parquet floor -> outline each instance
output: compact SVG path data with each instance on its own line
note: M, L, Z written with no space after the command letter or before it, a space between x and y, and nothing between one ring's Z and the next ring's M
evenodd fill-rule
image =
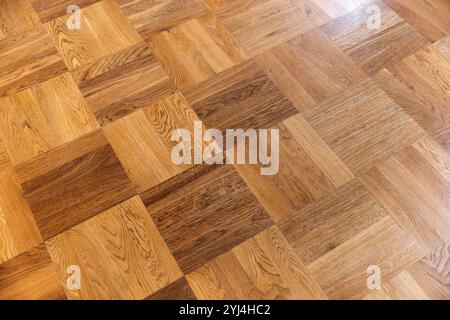
M450 299L450 0L0 0L0 299ZM275 128L280 130L280 165L277 175L261 176L258 165L173 164L171 132L182 127L193 133L195 121L202 121L206 129ZM81 10L80 30L67 28L67 6L76 4ZM369 287L370 267L378 267L382 287ZM380 12L381 24L375 28L368 26L374 12ZM79 274L81 286L72 287L69 279ZM76 265L80 273L70 271Z

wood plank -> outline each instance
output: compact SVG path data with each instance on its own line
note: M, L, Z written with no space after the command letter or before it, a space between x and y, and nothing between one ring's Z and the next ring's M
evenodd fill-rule
M180 278L182 274L142 203L139 197L134 197L55 237L46 242L52 259L55 263L59 279L64 287L68 298L73 300L84 299L142 299ZM80 269L82 287L78 290L72 290L66 286L67 268L71 265L77 265Z
M63 164L56 166L50 166L48 171L35 173L36 164L32 162L21 168L21 176L29 179L21 181L24 195L28 202L44 239L46 240L121 202L136 194L136 190L114 153L110 145L106 144ZM38 158L34 161L47 161L47 159ZM50 154L48 161L53 159L54 154Z
M413 275L417 282L431 299L438 300L450 300L450 285L449 281L450 273L450 242L447 243L433 251L428 253L424 258L409 268L409 272Z
M384 218L387 214L381 206L371 197L369 193L357 180L353 180L328 197L311 204L292 216L284 219L278 224L280 229L304 263L309 264L356 236Z
M327 196L354 178L351 172L320 137L300 115L296 115L272 128L280 130L280 167L277 174L270 176L262 176L260 170L262 166L249 164L245 165L234 165L260 202L265 208L275 222L296 213L309 204Z
M0 2L0 21L2 21L2 27L0 30L0 41L10 36L35 29L40 25L39 18L27 0L5 0Z
M450 57L446 56L431 45L425 49L420 51L398 63L379 73L375 78L377 83L387 92L389 96L401 106L406 112L430 134L434 134L450 122L450 97L448 93L450 89Z
M58 50L69 70L73 70L90 63L110 54L117 52L127 47L143 41L127 19L122 13L116 2L112 0L102 0L82 10L80 29L69 30L66 25L67 19L65 16L51 21L45 24L45 28L52 39L54 44Z
M29 206L22 194L22 189L14 171L11 166L10 168L5 168L0 170L0 229L2 230L0 238L0 263L10 259L39 245L42 241L37 225L34 219Z
M39 27L22 33L13 37L0 40L0 96L9 95L28 88L38 83L49 79L68 70L59 55L50 38L47 34L44 29Z
M42 23L46 23L50 21L61 17L66 15L68 10L69 6L75 5L82 9L101 0L77 0L75 4L73 0L30 0L31 4L37 13Z
M60 285L49 255L44 244L41 244L33 249L24 253L19 256L0 265L0 299L5 300L64 300L66 297L63 289Z
M346 88L352 87L366 78L364 72L357 66L338 48L325 35L320 29L314 29L256 57L257 62L301 112L338 93Z
M392 158L384 162L367 173L362 179L364 183L374 196L404 229L409 233L430 252L450 240L450 212L449 208L450 176L450 160L449 155L434 141L430 137L425 137L413 145L406 148Z
M203 82L182 91L194 110L207 127L222 130L238 128L249 129L267 128L297 113L296 109L277 87L253 61L249 61L219 74L208 81Z
M197 298L184 277L183 277L170 284L166 287L149 296L146 300L159 300L157 301L170 300L172 301L177 300L197 300Z
M38 84L31 88L4 98L0 98L0 128L6 148L13 164L16 165L29 160L41 154L90 132L99 126L88 108L70 74L66 73Z
M326 299L325 295L300 261L276 227L272 227L239 245L232 250L218 257L214 261L210 262L187 275L187 279L199 299L245 299Z
M171 139L172 132L180 127L191 131L191 139L194 139L194 121L198 121L198 119L182 94L176 94L105 127L105 133L128 174L137 186L139 193L147 190L171 178L189 168L191 165L178 165L172 162L172 148L176 145Z
M449 57L450 57L450 36L448 36L434 43L433 46Z
M202 81L206 80L219 73L243 62L247 58L242 49L214 15L207 14L197 19L191 20L173 28L153 35L150 39L150 45L155 54L162 63L168 73L175 82L179 88L185 88Z
M367 270L370 266L378 266L381 271L382 278L386 280L394 276L413 263L420 259L424 254L423 249L397 225L389 215L359 234L313 262L307 267L329 298L334 299L360 299L369 293L367 282L368 275Z
M103 126L127 115L143 107L175 92L176 86L169 78L158 61L145 43L139 43L102 58L94 62L81 67L71 73L86 100L90 110L94 113L98 122Z
M116 0L122 11L131 22L134 27L145 40L149 40L153 34L167 30L182 24L187 21L198 17L208 12L208 9L202 0L192 0L188 1L180 0L156 0L151 1L145 0Z
M392 155L403 147L416 141L424 135L423 130L408 116L371 80L367 80L359 85L325 101L314 108L305 111L304 117L351 171L358 176Z
M381 2L376 2L380 9L381 21L381 28L368 28L368 22L374 13L364 7L351 12L326 24L322 29L338 47L342 49L347 55L369 75L371 76L386 67L397 62L427 45L429 42L416 31L392 10Z
M218 9L213 11L230 31L234 37L238 40L246 52L251 56L255 56L267 50L318 26L330 18L312 1L308 0L297 0L293 2L289 0L240 1L233 0L222 3Z
M432 42L434 42L450 34L450 23L449 19L450 11L450 4L444 0L417 0L413 2L405 0L383 0L401 16L424 36Z
M147 208L159 230L183 272L186 274L237 245L270 226L273 222L234 169L228 166L222 166L207 173L203 176L177 189L158 201L148 204Z
M417 282L411 274L411 273L405 270L386 283L379 289L372 290L368 295L363 298L366 300L430 300L430 298L423 289Z

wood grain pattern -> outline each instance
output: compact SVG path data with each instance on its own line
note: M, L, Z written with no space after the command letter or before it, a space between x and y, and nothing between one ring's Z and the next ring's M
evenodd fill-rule
M449 274L449 243L428 254L422 259L415 263L404 271L382 286L382 289L373 291L364 298L370 300L448 300L450 297Z
M0 96L11 94L30 87L38 82L44 81L64 72L68 70L59 55L50 38L43 28L37 28L22 33L16 36L0 40Z
M356 299L361 298L369 293L367 285L367 270L369 266L375 265L379 266L384 279L388 279L418 260L424 255L423 249L397 225L391 217L387 216L351 239L308 265L310 272L330 299ZM336 283L341 284L336 287Z
M0 98L0 131L12 162L15 165L19 164L54 148L88 133L98 127L96 120L88 109L86 104L70 74L66 73L59 76L38 84L31 88L4 98Z
M158 301L167 300L195 300L197 299L194 293L184 277L179 279L153 294L149 296L146 300L160 300Z
M278 86L295 105L299 111L303 111L336 94L345 89L353 86L366 78L364 72L357 66L323 34L320 29L315 29L285 43L256 57L256 60L263 70L265 70Z
M73 70L97 60L101 58L142 41L139 35L127 19L122 13L116 2L112 0L102 0L82 10L80 29L69 30L66 25L67 17L62 17L51 21L45 24L46 29L58 51L64 60L69 70Z
M419 0L412 2L404 0L383 0L390 6L401 16L420 32L424 36L432 42L436 41L450 34L450 23L449 19L450 11L450 5L447 1L439 0Z
M12 167L0 169L0 231L0 263L8 260L16 256L37 246L42 243L42 239L28 204L22 194L22 189L14 171Z
M320 137L300 115L296 115L275 126L274 129L280 130L280 171L274 176L261 176L260 165L234 165L258 199L276 222L297 212L309 204L323 198L348 182L354 177L351 172L333 152Z
M148 204L147 208L159 230L183 272L187 273L225 252L271 225L272 221L234 169L227 166L222 166L187 184L155 202Z
M46 23L52 20L65 16L70 5L75 5L82 9L101 0L78 0L75 2L72 0L29 0L31 4L37 13L42 23Z
M448 36L434 43L433 46L438 49L443 53L450 57L450 36Z
M198 299L311 299L326 299L325 294L307 272L305 267L295 254L276 227L272 227L239 245L233 249L187 275L187 279Z
M191 166L187 165L177 165L172 162L171 153L176 143L171 140L172 132L178 128L185 128L191 131L191 139L194 139L194 122L199 120L182 94L178 93L145 108L106 127L105 132L117 155L131 179L138 187L139 192L149 189L182 172Z
M448 93L450 90L450 58L445 55L431 46L422 50L381 72L375 78L377 83L418 123L431 134L435 133L448 123L450 122L450 96Z
M46 242L52 259L55 263L61 283L64 287L69 299L142 299L153 293L181 277L181 273L169 251L145 209L139 197L134 197L51 239ZM70 264L80 266L81 272L82 286L81 290L72 290L66 286L67 268Z
M450 181L450 0L0 0L0 299L65 299L84 300L307 299L426 300L449 299ZM251 146L243 144L247 164L236 164L230 153L231 143L212 152L224 165L196 157L195 144L201 143L206 158L212 141L195 135L198 120L202 122L202 135L209 129L227 130L277 129L280 147L261 148L266 141L258 140L259 163L254 164ZM180 143L171 139L177 128L190 136L191 164L176 164L171 154ZM381 290L370 290L367 284L374 274L367 270L374 265L381 268ZM69 4L82 8L80 29L66 24L75 16L67 11ZM75 276L68 266L80 266L81 289L72 288L67 281ZM265 165L263 151L271 152L271 164ZM244 131L244 142L254 131ZM240 141L235 137L235 158Z
M381 28L369 28L368 24L373 13L365 7L353 11L346 15L336 19L323 26L322 29L330 38L340 48L357 64L370 76L389 65L395 63L420 49L429 43L425 38L424 38L392 10L381 2L374 3L380 8L381 20Z
M311 263L354 237L382 219L388 215L379 204L371 197L369 193L357 180L353 180L329 196L306 207L294 215L284 219L277 225L289 241L300 258L307 264Z
M153 35L150 39L150 45L155 54L162 63L169 74L179 88L185 88L209 78L242 62L247 58L243 51L227 30L222 25L215 16L208 14L197 19L188 21L180 25L166 31Z
M175 85L169 78L146 44L140 43L102 58L94 62L81 67L71 73L86 100L89 108L94 114L98 122L102 125L106 125L170 94L176 90Z
M207 12L207 8L203 1L199 0L192 0L188 1L180 0L116 0L123 12L131 22L143 39L148 40L152 34L168 30L181 24L191 19L199 17Z
M409 272L413 275L417 282L423 289L430 299L450 300L450 243L448 242L433 251L428 253L425 257L408 269Z
M332 149L355 175L360 175L381 161L391 156L403 146L413 143L423 136L423 130L409 117L370 79L355 87L325 101L316 107L305 112L304 117Z
M240 43L249 56L254 56L262 52L293 38L306 31L310 30L328 20L328 16L312 1L308 0L297 0L292 2L288 0L243 1L234 0L223 3L214 12Z
M441 144L441 145L450 155L450 123L445 126L441 128L436 132L434 136L433 136L436 141Z
M369 294L364 297L365 300L430 300L430 297L418 283L414 277L409 271L405 270L386 283L379 289L372 290Z
M412 145L407 147L401 152L367 173L362 180L374 196L386 209L402 227L406 230L430 252L450 240L450 231L449 226L450 222L449 197L450 187L449 176L450 160L449 155L434 141L427 136Z
M0 30L0 41L10 36L18 34L27 31L31 30L39 26L40 22L38 17L36 13L30 5L27 0L5 0L0 2L0 21L2 22Z
M290 101L284 96L278 88L253 61L248 61L234 68L228 70L207 81L201 83L183 91L187 99L198 116L204 123L207 128L216 128L221 130L237 128L267 128L297 113L297 111Z
M44 244L42 244L25 253L0 265L0 299L5 300L59 300L67 299L63 289L59 284L51 259Z
M110 145L105 144L97 148L62 164L55 165L45 168L39 168L39 163L58 157L58 153L50 153L48 159L44 156L27 163L21 168L23 180L21 182L25 197L30 205L32 211L42 235L45 240L55 235L78 224L104 210L136 194L135 189L114 153Z

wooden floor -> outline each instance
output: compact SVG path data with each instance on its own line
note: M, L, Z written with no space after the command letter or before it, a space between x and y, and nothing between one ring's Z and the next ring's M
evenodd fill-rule
M41 0L0 0L0 299L450 299L450 0ZM193 122L201 120L207 128L280 128L280 169L277 175L262 177L256 165L175 165L171 160L171 132L179 127L193 130ZM69 30L66 25L68 5L81 7L81 30ZM367 285L374 265L381 271L381 289L374 289ZM81 289L70 286L71 266L80 267ZM381 10L380 28L367 27L374 8Z

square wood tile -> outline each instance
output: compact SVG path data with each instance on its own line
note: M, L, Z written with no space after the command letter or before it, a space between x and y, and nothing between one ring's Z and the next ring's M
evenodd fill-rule
M433 135L450 123L450 77L450 58L440 51L432 46L429 47L414 54L394 65L376 75L375 80L379 86L383 88L393 100L397 102L409 115L429 133Z
M268 128L298 112L292 104L255 62L249 61L224 72L207 81L201 83L183 91L186 97L199 117L204 123L206 127L223 130L237 128Z
M410 24L424 36L432 42L436 41L450 34L450 24L449 20L450 12L450 3L445 0L417 0L412 2L407 0L383 0Z
M275 222L295 214L307 205L325 197L354 178L352 173L304 119L300 115L296 115L276 125L272 128L280 130L280 147L279 170L276 174L269 176L261 176L261 165L235 165L235 167Z
M275 226L264 231L187 275L187 279L199 299L312 299L326 299L325 295L315 281L307 272L305 267L295 254L290 246Z
M183 128L190 130L192 141L194 141L194 122L199 120L182 94L178 93L169 97L115 122L104 129L107 137L128 174L132 180L138 187L139 192L145 191L171 178L187 169L191 166L175 164L172 160L172 150L177 143L172 140L172 134L176 129Z
M447 152L448 153L450 154L450 123L448 124L437 131L433 137Z
M39 18L27 0L4 0L0 2L0 21L2 21L2 27L0 30L0 41L10 36L14 35L37 28L40 24Z
M207 14L197 19L191 20L173 28L153 35L150 39L150 45L155 54L179 88L185 88L207 79L219 73L243 62L247 58L242 49L239 45L213 14Z
M219 8L213 11L239 42L242 46L247 54L254 56L293 38L326 22L329 18L312 0L298 0L294 1L286 0L239 1L239 0L221 2Z
M42 82L67 71L66 67L53 44L51 39L42 28L36 28L2 40L0 40L0 96L9 95L28 88L39 82Z
M48 239L66 230L136 194L136 190L107 141L102 132L98 130L47 152L27 162L15 167L24 195L30 206L33 214L44 240Z
M333 250L381 220L388 215L381 205L377 203L361 183L357 180L353 180L326 197L307 206L295 214L280 221L278 225L281 231L304 263L309 264Z
M139 197L134 197L51 239L46 242L60 279L69 299L142 299L180 278L182 274L142 203ZM80 290L73 290L67 287L67 268L72 265L79 266L82 285Z
M448 168L450 168L450 156L431 137L425 137L419 141L403 150L392 158L384 162L363 176L362 180L374 196L404 229L408 232L429 252L434 250L450 240L450 205L449 201L450 187L450 178Z
M193 270L267 228L273 223L270 218L235 170L229 166L220 166L212 169L192 180L186 179L184 184L179 185L155 201L152 192L141 195L158 229L181 268L185 274Z
M430 43L423 37L412 27L387 6L379 1L374 3L380 8L381 22L380 27L368 27L374 13L364 7L360 8L330 22L323 26L322 29L338 47L366 72L370 76L382 69L414 53Z
M208 8L202 0L188 0L190 1L181 0L116 0L122 11L131 22L136 29L145 40L148 40L152 34L170 29L191 19L196 18L208 12Z
M60 285L50 257L44 244L41 244L33 249L24 253L19 256L0 265L0 299L5 300L62 300L66 298L63 288Z
M423 289L429 298L437 300L447 300L450 295L449 277L450 275L450 242L448 242L433 251L428 253L425 257L409 268L408 271L413 275L417 282Z
M101 125L105 125L131 113L174 92L176 87L145 43L139 43L102 58L94 62L81 67L71 73L85 98L90 110L94 113L97 120Z
M367 78L363 71L348 57L319 29L314 29L256 57L256 61L295 105L300 112L317 104L325 99L338 93L344 89L353 86Z
M29 206L22 194L22 190L17 177L12 167L0 168L0 232L1 236L0 247L0 263L15 257L18 255L35 247L42 243L42 238Z
M42 23L46 23L57 18L64 16L68 13L68 9L71 5L75 5L81 9L102 0L77 0L76 2L72 0L29 0L31 4L37 13Z
M45 28L53 41L69 70L73 70L81 66L88 64L108 55L119 51L125 48L136 44L142 41L142 39L125 16L124 16L116 2L112 0L104 0L82 9L80 29L67 29L67 16L60 17L45 24Z
M28 89L0 99L0 131L3 136L3 140L11 160L14 165L24 162L49 150L79 137L96 129L98 125L93 115L89 110L80 92L70 74L66 73L38 84Z
M425 134L419 125L415 122L371 80L367 80L359 85L323 102L316 107L305 112L304 117L345 164L355 175L359 176L380 162L389 157L402 148L420 139Z
M400 228L389 215L381 220L308 265L308 269L330 299L361 299L370 292L367 284L369 266L379 266L383 281L387 281L424 256L425 251L407 234Z

